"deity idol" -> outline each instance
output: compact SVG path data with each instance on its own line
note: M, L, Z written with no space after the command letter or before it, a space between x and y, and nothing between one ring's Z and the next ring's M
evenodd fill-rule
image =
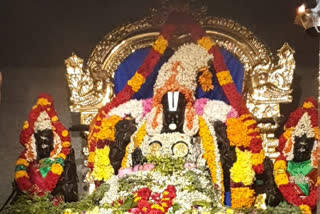
M311 210L315 208L317 201L317 146L319 137L318 136L318 121L317 100L313 98L307 98L304 103L303 106L291 113L289 118L285 125L285 131L279 139L278 151L282 153L277 159L274 165L274 169L275 181L281 192L285 200L292 204L298 206L307 213L311 213Z
M161 68L153 88L154 94L153 98L144 100L131 100L123 103L111 109L106 113L100 112L92 124L89 139L89 165L92 169L92 175L95 180L103 181L110 185L110 189L100 203L112 210L114 201L127 199L131 197L139 205L130 208L130 212L145 213L157 210L165 212L173 210L177 213L191 210L210 211L224 203L235 208L252 206L255 200L255 170L264 172L254 167L264 163L264 152L256 145L261 139L252 143L252 139L259 138L255 123L251 116L247 114L241 115L231 106L221 101L205 99L195 99L198 72L207 70L210 61L215 60L201 45L193 44L183 44ZM134 87L136 83L130 80L128 84ZM158 198L150 202L150 197ZM269 188L268 184L264 182L265 188ZM138 75L131 79L140 79ZM171 195L168 199L165 194Z
M37 104L33 106L28 119L24 124L20 137L20 142L26 148L20 155L16 163L15 178L16 185L20 193L25 193L32 196L37 195L42 196L46 193L50 193L58 201L72 202L78 200L76 168L73 149L71 148L69 132L66 129L59 121L53 105L53 100L48 94L41 94L38 98Z

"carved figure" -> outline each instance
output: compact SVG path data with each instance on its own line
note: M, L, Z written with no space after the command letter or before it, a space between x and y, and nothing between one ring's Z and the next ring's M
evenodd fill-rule
M304 103L303 106L291 113L289 118L285 125L285 131L279 139L279 145L277 149L281 154L277 159L274 165L274 171L275 181L281 192L285 200L290 203L299 206L303 210L308 210L311 214L311 210L315 208L317 200L317 155L318 133L318 123L317 100L313 98L307 98Z
M25 122L20 137L20 142L25 148L16 163L16 174L15 172L16 191L27 194L31 196L36 195L42 196L44 193L49 192L59 200L70 202L78 200L76 167L73 148L71 148L69 132L65 128L59 121L53 105L53 100L48 94L40 94L36 104L32 109L29 115L29 119Z

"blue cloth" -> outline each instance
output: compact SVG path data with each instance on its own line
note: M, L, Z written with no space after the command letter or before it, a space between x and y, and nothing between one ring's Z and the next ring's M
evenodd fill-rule
M225 192L225 196L224 203L225 205L231 207L231 192L229 191L230 192Z
M135 73L142 64L149 52L151 48L144 48L136 51L130 55L120 64L118 68L115 72L114 83L115 84L114 88L115 94L119 93ZM169 59L172 54L172 50L168 49L155 67L153 72L149 75L145 82L142 86L140 90L135 94L133 98L138 99L145 99L153 97L153 86L156 80L159 70L163 64L165 62ZM241 94L242 90L243 76L244 70L242 65L238 59L230 53L224 49L220 48L220 50L225 59L226 64L232 76L237 89ZM228 103L227 99L222 89L219 85L214 70L210 71L214 74L212 80L214 87L214 89L208 92L203 91L200 86L197 87L195 97L196 95L196 99L203 98L207 98L217 100L221 100Z

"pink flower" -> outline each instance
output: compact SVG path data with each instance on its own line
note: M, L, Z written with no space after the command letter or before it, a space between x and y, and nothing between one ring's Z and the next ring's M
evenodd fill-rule
M208 99L206 98L202 98L197 100L196 101L194 105L194 109L195 109L197 114L200 115L204 114L203 113L204 107L208 101Z
M184 167L187 169L191 169L196 168L196 165L193 163L187 163L189 162L185 163Z
M235 109L232 108L228 113L227 115L227 119L232 118L238 118L238 114L235 110Z
M152 104L153 100L154 99L151 98L143 100L143 108L144 112L143 113L143 117L148 113L150 112L152 108Z
M140 170L141 165L137 165L133 168L133 172L136 172Z
M126 177L124 176L129 175L133 173L133 172L131 168L122 168L124 169L119 169L118 173L118 177L121 178Z
M141 212L140 208L132 208L128 211L131 213L137 214L141 213Z
M143 165L143 169L141 170L146 171L150 171L154 169L156 167L154 165L150 163L147 163Z

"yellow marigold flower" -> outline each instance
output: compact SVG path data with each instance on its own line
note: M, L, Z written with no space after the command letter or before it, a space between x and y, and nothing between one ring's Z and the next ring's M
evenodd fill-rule
M106 118L102 119L101 126L99 127L100 131L95 135L97 139L103 140L107 140L106 139L114 141L115 139L115 126L121 119L120 117L115 115L116 116L109 117L111 118Z
M209 51L214 44L209 36L205 36L203 37L197 41L197 43L208 51Z
M51 119L52 122L54 122L58 121L58 117L57 116L53 116Z
M23 177L29 178L29 177L26 171L20 170L21 171L17 171L15 174L15 178L16 180Z
M231 209L227 208L227 214L234 214L234 211Z
M287 166L286 168L286 162L283 160L279 160L275 162L274 165L274 170L281 169L286 170Z
M136 72L134 76L128 81L128 85L131 86L132 90L135 92L139 91L140 88L143 83L144 85L145 79L142 75L137 72Z
M254 201L254 190L251 189L247 187L240 187L238 188L231 188L231 196L232 208L236 208L251 207L251 206Z
M248 118L252 118L252 115L250 114L243 114L240 116L240 120L244 120Z
M70 209L65 209L64 212L64 214L72 214L72 210Z
M248 127L256 123L256 121L254 120L246 120L245 122L244 120L244 125L246 125Z
M263 149L259 152L261 153L253 153L252 156L251 161L252 159L252 165L255 165L262 164L265 158L265 153Z
M141 200L141 197L136 197L134 200L134 202L139 202L137 201Z
M39 106L35 105L31 108L34 109L35 109Z
M237 183L241 183L240 182L247 186L248 185L252 185L255 174L252 168L252 165L251 160L252 156L251 152L247 151L242 152L240 149L236 148L236 152L237 160L233 165L230 171L230 176L233 182Z
M224 71L223 71L216 73L217 78L220 85L223 86L230 83L233 83L233 81L232 77L229 72L228 70Z
M307 109L314 108L315 107L312 102L306 102L303 104L303 108Z
M310 207L307 205L302 204L302 205L299 206L300 209L302 214L311 214L312 213Z
M139 129L137 133L133 138L134 143L134 147L136 148L140 147L140 146L146 135L146 123L144 123Z
M168 195L169 194L166 190L165 192L164 190L163 195Z
M53 173L59 175L61 175L62 171L63 173L63 168L60 164L54 163L53 163L51 167L52 174Z
M152 207L150 208L160 210L163 212L165 212L164 208L158 204L154 204L150 206Z
M89 162L93 163L95 159L95 152L89 152L88 158L88 162Z
M27 167L29 166L29 162L25 159L21 158L19 158L16 163L16 165L23 165Z
M62 146L65 147L70 147L71 143L70 145L70 142L66 141L62 143Z
M95 155L94 166L94 167L92 175L95 180L107 180L114 174L114 170L110 162L109 156L110 148L107 146L102 149L96 149Z
M142 211L146 212L148 210L145 206L144 208L143 206Z
M121 168L125 168L127 163L127 160L129 151L129 147L130 143L126 146L126 151L121 163Z
M66 155L62 153L59 154L55 157L59 158L66 159Z
M287 128L283 134L286 139L290 139L292 135L293 128L289 128L288 130Z
M275 177L275 182L278 187L281 185L285 185L289 183L289 181L288 177L286 173L278 173L280 174L276 174Z
M40 98L39 100L38 98L37 105L45 106L46 105L51 105L51 103L45 98Z
M168 207L167 203L166 202L162 202L161 205L163 207Z
M67 137L69 133L68 132L67 130L63 130L62 132L62 136L65 137Z
M230 145L239 147L241 146L245 147L245 148L249 146L251 141L251 137L249 136L248 135L248 129L246 125L240 120L242 119L234 118L229 118L227 121L227 136L230 142Z
M168 41L161 35L159 36L158 37L153 46L153 49L158 52L158 53L163 54L166 49L168 45Z
M29 129L29 125L28 121L25 121L23 126L23 130L27 129L28 127Z

